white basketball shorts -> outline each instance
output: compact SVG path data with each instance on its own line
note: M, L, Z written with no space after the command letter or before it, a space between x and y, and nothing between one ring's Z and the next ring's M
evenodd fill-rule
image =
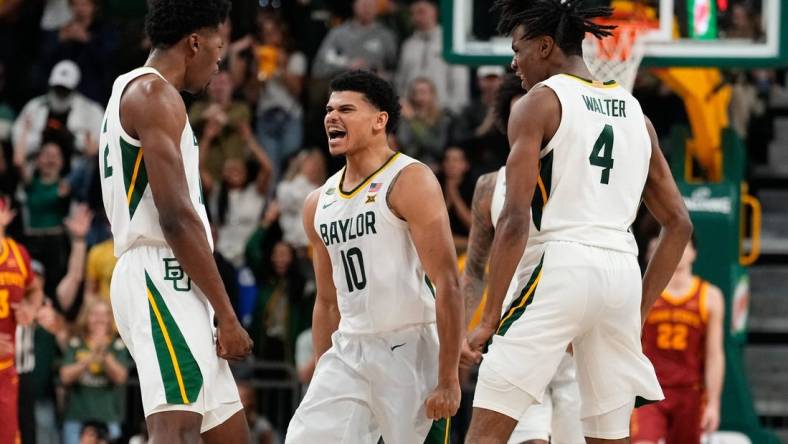
M286 444L324 443L339 444L377 444L381 436L386 444L444 444L449 442L449 420L433 421L426 416L425 402L428 395L437 385L439 348L436 326L432 323L371 335L351 335L335 332L332 337L332 347L320 358L306 394L290 422L285 439Z
M569 344L573 345L581 403L580 419L611 412L639 398L644 401L662 400L663 396L652 365L642 352L640 338L641 274L635 255L569 242L548 242L529 247L518 273L523 288L505 312L481 365L473 406L493 410L519 420L531 403L540 401Z
M518 444L531 440L542 440L557 444L586 444L580 420L580 397L577 385L575 365L572 355L565 353L555 374L549 384L541 403L530 406L519 420L509 440L509 444Z
M203 294L183 271L169 248L141 246L125 251L119 259L113 272L111 287L111 303L118 330L137 366L145 416L169 410L191 411L203 415L201 433L224 422L242 408L236 386L227 362L217 356L212 308Z

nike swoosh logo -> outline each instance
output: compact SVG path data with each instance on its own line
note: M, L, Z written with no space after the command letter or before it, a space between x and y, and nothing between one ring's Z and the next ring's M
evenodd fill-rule
M393 351L398 348L403 346L407 344L406 343L402 343L402 344L395 345L391 347L390 347L392 352Z
M327 204L325 204L321 207L324 209L325 209L333 204L337 202L336 200L331 202Z

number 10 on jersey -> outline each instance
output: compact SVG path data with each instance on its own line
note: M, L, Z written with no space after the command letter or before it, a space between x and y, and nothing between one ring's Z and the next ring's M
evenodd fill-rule
M346 251L342 250L340 252L348 289L351 292L365 288L367 282L362 253L360 249L354 246Z

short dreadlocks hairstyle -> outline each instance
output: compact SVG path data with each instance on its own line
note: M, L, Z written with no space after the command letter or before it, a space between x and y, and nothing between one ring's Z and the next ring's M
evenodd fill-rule
M230 7L230 0L148 0L148 12L145 19L145 31L154 48L168 48L175 44L184 37L200 29L207 28L216 28L228 18Z
M507 134L507 128L511 110L511 102L515 97L525 95L526 91L523 89L521 79L512 73L507 73L496 93L493 110L495 119L495 125L503 134Z
M522 25L525 31L524 38L529 39L545 35L553 38L560 49L567 55L582 55L582 42L587 32L600 39L610 35L615 26L597 24L591 20L598 17L610 17L614 11L608 7L582 7L583 0L496 0L492 9L500 13L500 19L497 30L504 35L511 35L517 27Z
M350 91L361 93L366 99L370 103L379 110L388 113L388 118L386 129L386 133L390 134L396 131L399 120L401 108L398 97L390 83L376 75L370 72L361 70L353 70L338 75L330 81L330 92Z

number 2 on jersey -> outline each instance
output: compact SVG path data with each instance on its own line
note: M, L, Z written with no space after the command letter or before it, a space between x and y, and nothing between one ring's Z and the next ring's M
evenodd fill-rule
M589 162L591 165L603 168L600 181L603 184L609 184L609 179L610 171L613 167L614 161L612 154L614 139L613 127L607 123L596 141L589 157ZM599 155L601 151L603 155Z
M104 157L104 177L105 179L113 175L113 169L111 165L110 167L109 160L109 155L110 153L108 144L107 146L106 144L103 155Z
M340 251L341 256L348 288L348 291L353 291L365 288L367 283L362 253L360 249L354 246L346 251Z

